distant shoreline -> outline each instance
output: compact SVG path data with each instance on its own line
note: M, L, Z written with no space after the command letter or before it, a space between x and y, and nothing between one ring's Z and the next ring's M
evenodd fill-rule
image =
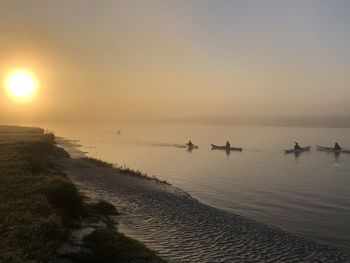
M342 116L328 117L312 116L310 117L238 117L208 118L148 118L150 119L142 118L118 119L95 119L63 120L58 119L55 121L42 120L28 121L30 123L36 123L57 124L69 124L110 123L143 124L183 124L188 125L192 124L199 125L210 125L233 126L245 126L268 127L293 127L316 128L350 128L350 116ZM18 123L14 122L14 126L18 125Z

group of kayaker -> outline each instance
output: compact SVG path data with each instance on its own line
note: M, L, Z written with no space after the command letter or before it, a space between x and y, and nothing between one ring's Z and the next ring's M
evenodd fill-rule
M190 139L189 141L186 145L190 148L193 148L195 146ZM228 150L231 146L230 142L228 141L226 141L226 148L228 148Z
M334 150L342 150L342 149L338 143L339 142L335 142L334 146ZM299 147L301 146L296 142L295 143L294 149L297 150L301 150L302 148L303 147Z
M342 146L341 148L338 142L335 142L333 149L336 150L342 150ZM298 151L302 149L302 147L297 143L299 142L295 142L294 149L294 150ZM190 139L188 143L185 144L190 148L196 147L195 146ZM226 141L226 145L225 145L228 150L231 146L230 142L228 141Z

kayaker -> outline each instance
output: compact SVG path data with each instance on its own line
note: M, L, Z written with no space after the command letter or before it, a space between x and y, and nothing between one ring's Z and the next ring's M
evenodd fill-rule
M186 145L191 148L192 147L195 145L191 142L191 139Z
M230 148L230 144L229 141L226 141L226 148Z
M336 142L334 146L334 149L337 150L341 150L342 149L338 143Z
M301 149L300 145L296 142L295 143L294 149L296 150L300 150Z

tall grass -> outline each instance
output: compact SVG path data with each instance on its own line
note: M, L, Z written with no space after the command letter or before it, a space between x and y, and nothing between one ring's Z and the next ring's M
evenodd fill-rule
M55 148L53 134L43 134L41 130L30 130L29 135L19 128L17 134L15 126L8 129L0 128L0 176L0 262L42 262L48 261L55 252L60 243L67 238L67 229L64 225L69 225L85 213L84 207L80 196L76 188L62 173L58 173L47 160L48 155L54 152Z
M104 201L89 205L85 204L75 185L69 180L65 174L50 161L54 158L69 158L68 154L56 146L54 133L44 133L43 129L30 128L8 127L0 126L0 262L17 263L22 262L50 262L52 257L56 255L57 248L68 241L68 235L71 227L76 227L82 217L90 217L96 214L106 216L118 213L114 206ZM112 223L105 229L95 231L84 240L84 247L89 249L89 254L84 250L80 253L70 256L76 262L164 262L140 243L124 237L115 230ZM88 160L99 166L113 167L114 166L101 161Z
M119 172L123 174L126 174L138 177L142 179L152 180L155 181L169 185L170 185L167 181L158 179L158 178L154 176L150 176L145 173L141 172L142 171L132 169L124 165L122 166L116 164L112 164L99 159L94 158L90 157L82 157L84 158L80 158L80 159L91 163L99 167L112 168Z

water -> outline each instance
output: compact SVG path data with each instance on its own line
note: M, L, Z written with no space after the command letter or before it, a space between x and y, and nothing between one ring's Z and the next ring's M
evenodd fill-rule
M277 226L287 231L336 247L350 251L350 170L350 154L341 154L337 156L313 149L298 156L284 154L283 149L292 148L295 140L301 145L332 145L336 140L343 146L350 146L350 129L344 129L269 127L251 127L196 125L171 125L115 124L114 125L84 126L73 125L61 126L47 126L61 136L79 140L88 155L135 169L157 177L183 189L202 202L211 206L236 213L268 224ZM228 155L223 151L211 151L210 143L223 144L229 139L232 146L243 147L243 152L232 152ZM201 147L191 152L175 146L190 140ZM121 135L117 135L117 129L122 131Z

